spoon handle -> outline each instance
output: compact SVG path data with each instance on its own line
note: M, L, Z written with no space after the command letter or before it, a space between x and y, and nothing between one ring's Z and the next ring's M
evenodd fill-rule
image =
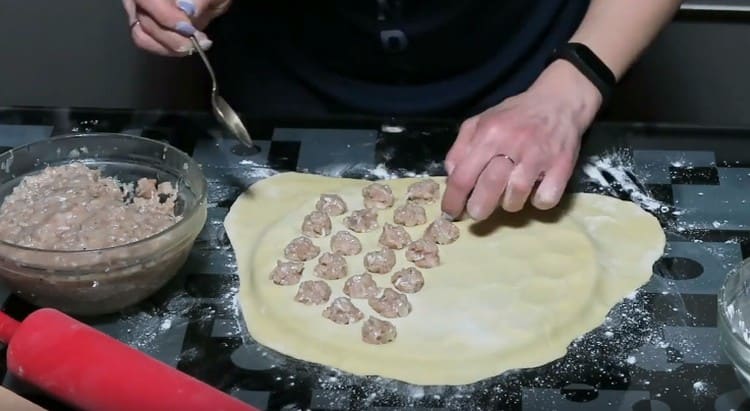
M190 36L194 48L197 52L203 61L208 71L212 81L212 93L216 94L218 90L216 78L211 64L208 59L195 36Z

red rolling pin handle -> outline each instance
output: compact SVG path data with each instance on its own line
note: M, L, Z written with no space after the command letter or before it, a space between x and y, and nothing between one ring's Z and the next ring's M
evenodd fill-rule
M156 410L205 411L258 411L253 407L159 361L107 335L56 310L45 308L33 312L21 324L0 312L0 340L8 337L7 364L10 372L64 402L84 410L109 411Z

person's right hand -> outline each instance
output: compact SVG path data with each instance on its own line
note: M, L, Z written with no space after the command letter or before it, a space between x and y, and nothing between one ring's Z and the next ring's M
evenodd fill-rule
M138 47L157 54L167 56L182 56L191 54L193 47L188 36L195 35L203 50L210 48L212 42L202 31L212 20L227 11L232 0L122 0L129 20L133 40Z

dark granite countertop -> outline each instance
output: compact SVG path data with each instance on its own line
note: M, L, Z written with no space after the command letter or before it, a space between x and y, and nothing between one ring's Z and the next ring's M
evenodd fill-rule
M531 410L602 409L635 410L750 409L750 401L740 387L731 365L720 351L717 324L717 292L727 271L750 254L750 194L750 130L663 125L625 124L596 124L587 136L580 159L601 165L602 174L578 172L569 190L600 192L634 201L658 215L669 237L666 255L654 265L654 278L635 295L614 308L605 324L574 342L564 358L538 368L511 372L465 387L418 387L376 378L358 378L284 357L257 346L244 333L241 316L234 301L238 280L231 247L223 229L223 219L237 195L247 186L278 171L300 171L367 178L415 173L443 174L440 163L455 134L456 124L448 121L353 118L319 122L283 120L253 120L250 127L259 149L250 151L224 135L206 113L138 112L109 110L0 108L0 150L61 134L92 131L128 133L167 141L193 155L202 165L210 183L208 220L182 273L152 298L119 314L86 320L89 324L189 374L263 409L345 410L350 409L492 409ZM0 364L4 385L50 409L67 409L7 374L3 359ZM19 320L35 308L0 288L2 309ZM628 185L622 174L636 179L636 185Z

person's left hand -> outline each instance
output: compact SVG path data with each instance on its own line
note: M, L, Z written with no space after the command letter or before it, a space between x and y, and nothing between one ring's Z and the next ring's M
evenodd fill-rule
M568 62L560 60L551 64L527 91L510 98L478 115L468 119L462 124L457 139L447 155L445 165L448 176L447 185L442 204L443 211L454 217L460 216L465 210L471 219L480 220L486 219L499 207L510 212L521 211L528 199L538 209L549 209L558 204L576 163L582 135L593 120L601 104L601 96L597 88Z

